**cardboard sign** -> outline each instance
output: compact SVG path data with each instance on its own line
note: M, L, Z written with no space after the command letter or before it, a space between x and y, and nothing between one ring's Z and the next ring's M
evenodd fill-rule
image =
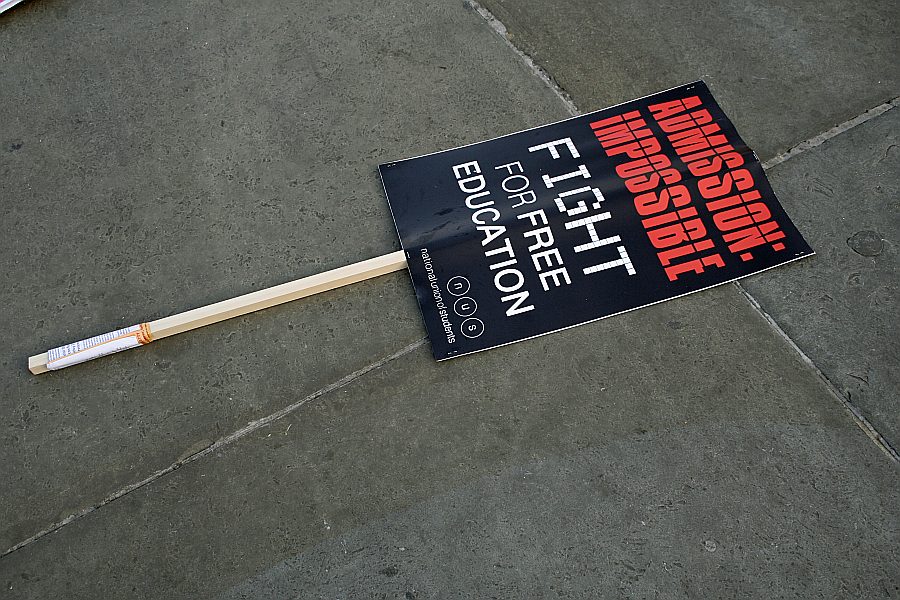
M814 254L776 199L755 154L743 142L703 82L696 82L600 111L464 147L386 164L379 169L436 359L441 360L531 338L709 288Z

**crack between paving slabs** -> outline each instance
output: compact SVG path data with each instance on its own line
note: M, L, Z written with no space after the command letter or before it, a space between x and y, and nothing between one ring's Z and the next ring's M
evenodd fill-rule
M736 280L732 284L778 335L785 340L807 366L814 371L830 393L848 412L856 424L887 457L900 465L900 455L897 451L864 416L859 408L848 398L843 395L838 389L762 307L759 302ZM508 28L490 11L475 0L465 0L465 5L479 14L507 45L545 85L549 87L565 106L568 112L574 116L582 114L570 94L559 85L552 75L535 62L533 58L511 42ZM837 136L900 106L900 97L895 97L800 143L760 164L767 171L784 162L820 145Z
M421 338L393 353L347 375L340 379L269 415L253 421L201 449L181 458L168 466L153 473L142 480L128 485L111 494L98 503L71 515L7 549L0 555L0 559L62 528L127 495L148 485L190 463L200 459L248 435L269 425L294 412L310 402L326 395L349 384L386 365L394 360L412 352L421 347L427 342L428 336Z

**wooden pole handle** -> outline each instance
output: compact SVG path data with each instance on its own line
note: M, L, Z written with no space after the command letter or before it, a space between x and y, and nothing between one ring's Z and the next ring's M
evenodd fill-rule
M57 348L29 358L29 370L34 374L40 374L148 343L154 340L184 332L224 320L239 316L399 270L407 266L405 251L391 253L226 300L92 338Z

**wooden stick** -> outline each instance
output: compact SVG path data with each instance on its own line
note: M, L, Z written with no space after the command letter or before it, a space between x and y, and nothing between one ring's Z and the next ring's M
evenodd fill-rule
M148 343L154 340L173 335L238 316L403 269L407 266L405 252L398 251L392 253L303 278L209 305L67 345L29 358L29 370L34 374L40 374Z

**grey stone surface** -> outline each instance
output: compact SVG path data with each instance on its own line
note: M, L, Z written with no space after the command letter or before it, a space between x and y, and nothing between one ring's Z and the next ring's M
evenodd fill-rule
M895 448L900 447L900 264L900 110L894 109L776 167L770 174L775 191L819 255L790 269L783 269L748 279L744 284L786 332L849 400L859 407L874 426Z
M376 171L377 163L482 139L566 116L557 100L474 14L455 4L390 1L366 8L352 3L223 3L207 1L168 4L53 1L25 2L0 18L0 175L3 216L0 222L0 328L4 340L0 354L0 459L6 484L0 487L0 552L252 420L268 414L425 335L408 278L403 274L237 320L62 372L34 377L26 371L26 357L59 345L395 250L399 245Z
M766 159L900 94L900 70L896 67L900 48L900 4L892 0L867 0L862 2L769 0L762 2L683 0L660 2L617 2L613 0L565 0L553 3L552 10L543 0L482 0L483 4L507 26L514 44L533 57L571 95L582 111L594 110L698 79L705 80L749 146Z
M703 432L694 430L683 436L653 435L614 443L561 458L555 456L500 471L401 511L327 539L237 585L217 598L224 600L324 597L457 598L593 598L890 597L897 594L898 576L880 568L899 559L890 546L897 537L897 527L877 534L878 540L863 546L833 533L846 527L841 512L856 512L866 500L843 496L834 478L822 477L813 484L822 493L838 497L839 510L808 514L801 508L761 499L768 493L786 498L807 486L782 477L773 482L764 465L753 465L734 477L730 467L712 466L699 472L683 468L673 456L700 461L711 451L702 445ZM797 436L776 452L826 451L826 446L802 448ZM783 531L761 522L769 511L795 526ZM723 429L716 434L740 437L739 446L751 442L745 432ZM825 557L812 550L825 541L833 548ZM841 561L840 556L854 555L866 561ZM761 476L771 483L763 488L753 479ZM826 472L835 465L816 464L816 468ZM725 456L741 463L736 453ZM660 477L661 464L669 469ZM775 425L779 435L788 432Z
M856 3L777 1L761 3L681 1L667 4L565 1L548 10L540 0L484 0L484 4L505 24L514 42L547 70L582 110L591 110L698 78L704 78L747 142L764 160L900 94L900 31L900 3L881 0ZM784 163L775 172L781 187L780 198L819 253L819 258L775 273L769 285L768 273L746 285L775 319L851 401L860 407L895 447L900 441L897 327L898 260L897 255L899 160L894 129L882 118L879 125L869 124L829 144L837 149L813 153Z
M401 273L52 375L28 376L23 358L47 347L392 250L398 247L374 168L378 162L469 142L560 118L564 107L462 2L215 3L208 0L166 4L28 1L0 18L0 203L2 386L0 551L227 434L383 358L424 335L410 286ZM731 285L536 340L440 364L419 348L301 407L287 417L185 465L0 559L0 590L9 598L544 597L900 597L900 470L866 437L814 373ZM514 42L535 55L584 108L596 108L703 76L749 142L764 158L896 94L897 7L892 3L760 5L694 3L650 9L580 2L561 5L487 3L511 28ZM878 221L848 235L870 265L890 250ZM802 277L821 257L782 269L785 276ZM837 167L817 154L815 169Z
M856 427L818 379L730 286L554 335L445 363L435 363L424 346L204 459L199 460L0 560L0 580L11 598L160 598L555 597L896 597L900 588L899 470Z

